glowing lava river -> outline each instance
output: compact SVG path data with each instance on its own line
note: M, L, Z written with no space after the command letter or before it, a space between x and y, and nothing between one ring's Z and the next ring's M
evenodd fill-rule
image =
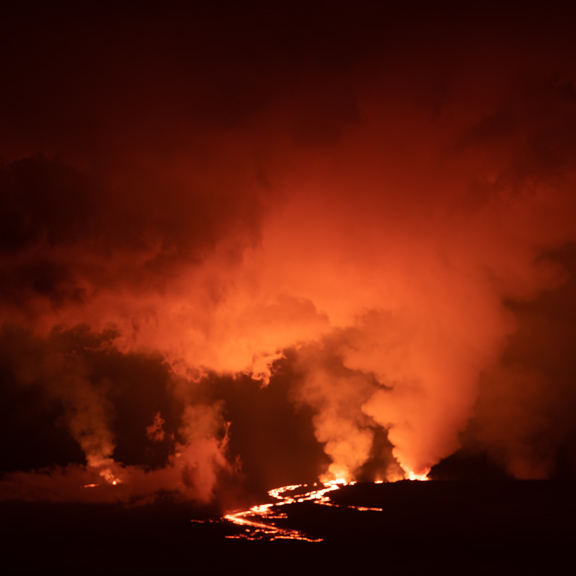
M321 542L323 538L312 538L297 530L277 526L275 521L288 518L286 514L281 511L282 506L306 502L324 506L351 508L362 511L376 511L381 512L382 508L371 508L355 506L340 506L330 501L328 493L337 490L343 486L356 484L354 482L348 483L336 480L325 483L316 483L311 486L304 484L290 485L270 490L268 494L277 501L271 503L254 506L248 510L237 512L224 516L223 520L242 527L245 531L239 534L225 536L231 539L262 540L271 541L281 539L299 540L309 542Z

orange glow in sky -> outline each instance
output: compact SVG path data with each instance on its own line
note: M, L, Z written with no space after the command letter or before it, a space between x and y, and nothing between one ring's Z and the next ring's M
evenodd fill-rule
M497 21L452 23L431 13L428 21L383 13L376 2L365 14L331 9L330 24L309 8L287 20L295 31L282 32L280 23L246 16L237 28L219 14L133 15L134 22L116 27L98 16L70 21L13 14L6 26L9 61L0 106L0 405L10 407L2 421L2 498L131 500L166 491L178 498L229 503L283 484L322 482L324 489L355 481L426 480L444 466L464 474L472 460L514 478L547 478L575 474L576 365L570 344L576 337L576 106L576 78L569 49L575 36L560 25L532 34L539 22L509 36ZM269 507L233 518L257 530ZM101 483L97 491L70 489Z

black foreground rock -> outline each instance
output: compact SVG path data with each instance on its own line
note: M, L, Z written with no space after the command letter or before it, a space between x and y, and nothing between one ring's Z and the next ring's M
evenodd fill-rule
M143 506L6 503L0 505L2 522L1 539L5 563L14 563L19 572L46 570L62 574L179 574L244 572L278 574L338 574L370 571L385 574L457 573L462 574L508 574L556 570L572 565L576 532L576 481L453 482L445 481L413 482L406 481L392 484L358 484L330 493L331 501L339 507L322 506L308 502L282 506L287 518L276 521L279 526L292 528L324 541L317 543L284 540L270 541L248 541L225 538L243 533L239 527L218 521L191 522L199 518L198 509L189 505L163 504ZM349 506L381 508L382 512L357 510Z

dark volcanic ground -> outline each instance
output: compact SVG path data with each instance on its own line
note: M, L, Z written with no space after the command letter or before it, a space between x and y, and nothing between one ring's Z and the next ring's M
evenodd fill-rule
M389 484L360 484L344 487L331 494L331 500L340 507L322 506L308 502L281 507L289 516L277 525L301 530L310 536L324 538L323 542L231 540L225 537L242 532L239 527L219 522L190 522L208 513L188 505L166 503L147 506L32 504L16 502L0 504L4 563L15 559L18 573L32 569L67 574L107 574L220 573L247 568L251 573L288 574L356 573L367 570L392 574L441 573L476 574L513 574L573 570L576 532L576 483L571 481L455 482L451 481L405 482ZM360 511L342 506L382 507L382 512Z

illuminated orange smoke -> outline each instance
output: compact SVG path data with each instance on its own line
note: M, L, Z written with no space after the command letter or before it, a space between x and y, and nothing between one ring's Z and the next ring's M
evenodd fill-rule
M82 448L87 466L80 485L95 484L94 474L122 491L169 488L203 501L211 499L220 477L242 466L230 458L228 438L235 433L224 401L201 388L211 378L248 375L272 387L275 366L289 353L294 375L289 400L310 408L315 437L330 460L320 479L353 481L371 458L380 457L389 463L381 478L425 479L433 466L459 449L459 437L474 414L482 374L507 374L498 364L518 326L510 302L529 302L566 281L562 267L549 258L552 251L575 242L574 86L531 62L558 62L554 70L572 70L553 45L543 52L529 41L524 51L458 39L458 50L438 46L427 27L415 33L401 26L385 43L366 44L358 37L358 51L325 67L312 58L270 67L251 49L222 63L219 50L205 62L195 44L181 55L129 31L130 54L103 54L78 92L82 116L99 119L79 135L77 128L51 132L51 125L69 124L68 111L18 127L18 113L5 120L16 144L3 144L2 184L8 217L2 246L3 286L0 323L29 330L19 344L6 327L6 355L21 344L11 375L21 388L37 386L63 410L62 424ZM107 381L99 364L147 353L168 369L166 389L177 407L172 436L163 429L169 417L162 406L154 406L136 436L167 447L164 465L153 470L117 462L116 382ZM490 429L481 436L496 453L502 428L529 439L533 428L529 409L513 411L514 427L487 401L479 412ZM537 448L507 437L509 469L518 476L545 475L552 465L532 466ZM376 435L386 433L391 453L374 455ZM77 338L78 351L53 342ZM131 392L134 402L150 393L143 387ZM94 78L102 76L102 95L93 93ZM498 384L487 397L498 398Z

